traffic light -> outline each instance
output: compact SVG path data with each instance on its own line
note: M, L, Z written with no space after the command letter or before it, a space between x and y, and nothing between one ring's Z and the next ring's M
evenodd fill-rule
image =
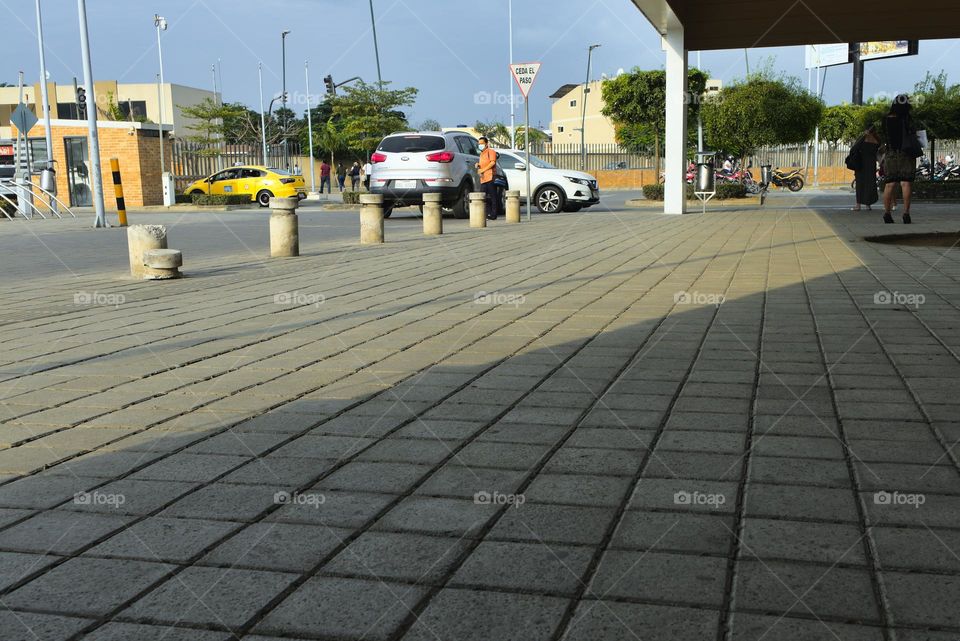
M332 77L332 75L327 75L324 79L325 87L326 85L327 94L331 96L336 96L336 86Z
M86 119L87 117L86 90L81 87L76 90L76 102L78 119Z

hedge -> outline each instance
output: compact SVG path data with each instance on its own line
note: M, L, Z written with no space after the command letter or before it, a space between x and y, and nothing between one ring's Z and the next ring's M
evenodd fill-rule
M193 204L193 196L188 194L176 194L175 197L175 204Z
M922 200L960 200L960 181L939 181L919 180L912 183L912 198ZM899 197L900 191L898 186L897 191ZM880 186L881 193L884 186Z
M355 205L360 203L361 192L345 191L342 195L344 204L348 204Z
M742 183L732 182L723 182L716 185L716 194L715 199L721 200L745 198L747 195L747 189ZM644 196L647 200L664 201L664 188L663 184L651 184L642 186ZM694 191L694 185L686 185L686 195L688 200L692 200L695 198Z
M219 206L242 205L248 205L252 203L251 199L248 195L228 194L194 194L191 196L193 205L198 206Z

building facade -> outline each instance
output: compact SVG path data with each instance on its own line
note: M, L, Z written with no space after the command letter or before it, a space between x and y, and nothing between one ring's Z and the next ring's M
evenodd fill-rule
M553 98L551 127L552 142L556 144L581 144L581 123L583 122L585 143L591 145L616 143L616 132L612 121L603 115L602 84L605 80L599 80L589 83L589 91L585 91L585 84L566 84L549 97ZM584 120L583 106L586 98L586 116Z

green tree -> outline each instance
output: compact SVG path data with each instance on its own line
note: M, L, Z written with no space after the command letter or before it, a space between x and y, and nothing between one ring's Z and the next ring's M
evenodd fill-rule
M796 78L778 78L765 71L749 76L746 80L724 88L719 97L704 104L703 117L706 136L712 148L725 151L743 158L753 153L761 146L805 143L811 139L825 109L822 100L808 92Z
M418 130L421 131L442 131L442 126L440 122L434 119L426 119L419 125Z
M338 124L333 117L329 120L314 127L314 135L315 155L320 158L322 154L329 154L331 167L336 167L335 158L337 154L351 150L350 139Z
M477 121L473 129L481 136L487 137L493 146L499 148L509 148L511 140L509 128L505 124L498 122L489 122Z
M233 129L238 121L244 118L251 120L251 111L244 106L234 103L228 103L220 104L210 98L206 98L196 105L178 105L184 116L195 121L190 125L189 130L194 132L184 137L190 141L204 146L200 153L207 155L216 155L220 153L219 143L224 140L228 140L228 132L236 133ZM255 128L259 139L259 122Z
M549 139L547 135L541 130L535 127L530 127L529 132L529 136L531 148L535 150L537 146L546 143ZM518 149L525 149L526 137L526 127L522 125L517 127L515 144Z
M634 152L653 146L656 170L659 175L661 142L666 126L666 72L662 70L642 70L635 68L629 73L623 74L602 84L602 94L604 105L602 113L613 121L616 129L618 142ZM694 123L701 108L701 97L705 92L708 74L701 70L693 68L688 71L688 120Z
M843 104L825 107L819 125L821 139L825 140L835 147L841 143L850 144L858 138L866 128L862 120L862 113L865 107L844 103Z
M351 149L362 151L374 149L387 134L410 129L405 113L400 109L414 105L419 90L411 87L397 90L388 89L389 82L384 82L383 86L360 82L344 88L344 94L331 98L332 115L338 121Z
M931 145L930 157L935 159L936 140L960 140L960 85L950 85L944 71L935 76L928 72L924 80L916 85L912 100L915 106L914 115L919 127L926 129Z

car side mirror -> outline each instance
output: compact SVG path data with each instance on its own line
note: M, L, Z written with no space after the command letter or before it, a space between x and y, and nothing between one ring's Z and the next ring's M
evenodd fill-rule
M517 163L514 168L516 170L521 171L525 171L526 169L526 164L524 163Z

